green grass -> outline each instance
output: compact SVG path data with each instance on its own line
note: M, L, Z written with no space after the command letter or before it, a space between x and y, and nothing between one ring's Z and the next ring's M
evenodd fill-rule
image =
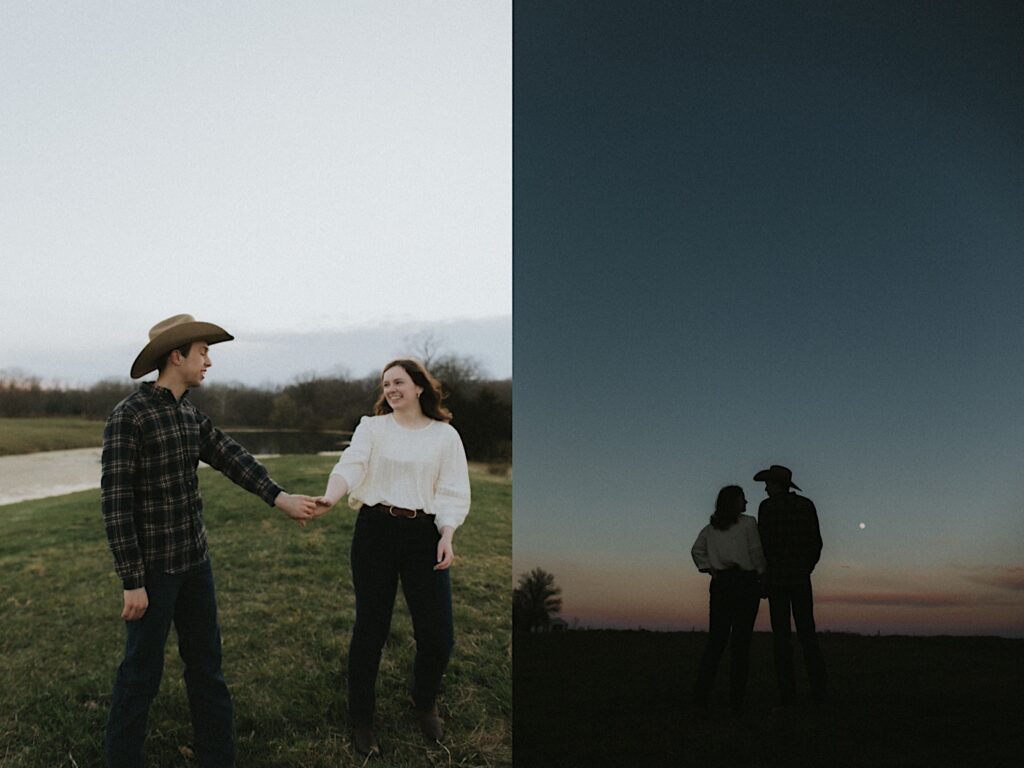
M201 474L224 643L225 674L234 698L239 767L361 765L349 739L343 676L354 612L348 560L355 513L342 505L303 529L211 470ZM114 673L122 652L121 592L103 532L98 490L3 507L4 533L0 541L0 764L5 768L102 765L101 743ZM456 644L439 703L449 731L444 748L427 744L419 734L405 692L414 649L411 625L402 599L396 602L395 619L378 680L378 732L388 754L380 766L506 766L511 764L511 633L508 589L511 573L511 481L474 473L472 513L455 537L457 559L452 570ZM180 661L173 636L168 642L164 681L150 715L146 765L155 767L197 765L181 753L193 744ZM321 493L334 458L290 456L266 461L273 476L291 491Z
M728 710L728 652L719 668L710 720L701 719L691 704L691 690L707 634L612 631L576 631L515 637L515 756L517 765L571 767L617 765L718 768L795 768L825 766L832 768L933 768L937 766L1016 766L1024 749L1024 731L1020 726L1021 691L1024 687L1024 640L983 637L872 637L824 633L819 636L828 669L833 701L820 709L809 704L800 649L795 649L799 703L795 709L777 707L770 634L756 633L752 645L747 714L736 720Z
M104 425L103 421L78 418L0 418L0 456L32 453L44 451L96 447L101 447Z

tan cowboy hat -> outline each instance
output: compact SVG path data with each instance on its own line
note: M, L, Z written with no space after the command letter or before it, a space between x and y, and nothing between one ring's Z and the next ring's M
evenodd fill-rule
M759 471L753 479L760 482L771 482L801 490L796 484L792 482L792 473L790 469L780 465L771 465L769 469Z
M222 328L212 323L196 321L190 314L180 314L168 318L153 326L149 332L149 342L138 355L131 368L131 378L138 378L152 371L158 367L163 356L177 348L194 341L204 341L210 345L221 342L233 340L234 337Z

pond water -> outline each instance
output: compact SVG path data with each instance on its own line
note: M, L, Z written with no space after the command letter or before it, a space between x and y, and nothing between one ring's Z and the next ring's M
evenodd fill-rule
M324 452L340 452L346 447L351 436L351 432L317 432L261 430L243 430L233 431L225 430L232 438L242 445L250 452L256 454L314 454Z

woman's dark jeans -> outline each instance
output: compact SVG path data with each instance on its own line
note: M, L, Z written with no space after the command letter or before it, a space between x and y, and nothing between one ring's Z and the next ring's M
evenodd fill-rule
M142 619L125 623L127 634L124 659L117 672L106 730L105 747L108 765L112 768L140 768L143 764L143 745L150 706L159 689L163 668L165 646L172 622L176 629L180 654L185 666L184 673L199 765L205 768L234 766L234 745L232 729L232 701L221 670L221 637L218 622L213 578L210 562L206 562L187 572L173 575L154 571L146 571L146 588L149 606Z
M349 710L351 726L371 727L375 710L375 686L382 649L387 639L399 580L412 618L416 648L411 692L416 708L429 709L435 702L453 645L453 630L450 579L448 570L435 571L439 535L432 517L403 518L393 517L384 511L364 507L358 515L351 548L351 564L356 603L356 618L349 651L348 674Z
M700 708L707 706L719 662L727 646L731 647L730 680L730 705L737 710L742 709L749 670L749 651L760 600L760 588L756 572L750 571L731 570L721 572L712 580L710 588L710 608L709 637L700 664L695 690L695 701Z

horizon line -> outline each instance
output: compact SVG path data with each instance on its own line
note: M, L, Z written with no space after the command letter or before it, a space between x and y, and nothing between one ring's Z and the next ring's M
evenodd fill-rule
M931 633L902 631L884 631L880 628L874 632L860 631L849 629L819 629L815 630L818 635L850 635L864 637L924 637L991 638L1006 640L1024 640L1024 629L1020 629L1020 634L1010 635L990 633L961 633L950 631L944 631ZM670 634L708 634L707 628L701 629L694 626L689 629L648 627L640 625L633 627L599 626L579 624L575 627L568 621L563 629L553 632L557 635L558 631L575 632L636 632ZM754 630L755 635L772 635L771 629ZM549 631L527 634L553 634Z

